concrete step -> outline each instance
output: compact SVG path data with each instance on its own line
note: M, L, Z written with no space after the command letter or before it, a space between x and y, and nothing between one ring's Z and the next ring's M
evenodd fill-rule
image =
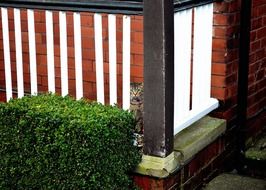
M220 175L215 178L210 182L207 185L203 190L266 190L266 180L253 178L239 175L235 174L227 174L225 173Z

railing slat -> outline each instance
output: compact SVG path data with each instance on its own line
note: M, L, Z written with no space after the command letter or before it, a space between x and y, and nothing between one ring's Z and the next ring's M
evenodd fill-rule
M7 8L1 8L2 18L2 24L3 42L4 57L5 73L6 91L6 98L8 102L12 97L12 87L11 70L10 53L9 33L8 13Z
M36 59L36 49L35 34L35 30L34 15L34 11L29 9L27 10L28 20L28 31L29 47L29 51L30 67L30 71L31 89L31 94L33 95L37 94L37 76Z
M212 3L203 7L204 19L204 27L203 25L204 30L203 35L204 33L205 51L204 57L205 59L204 61L205 73L202 73L202 81L204 85L204 87L202 97L203 97L202 101L205 101L210 99L211 95L211 76L212 56L212 38L213 18L213 5Z
M83 97L83 82L82 65L82 54L81 47L82 49L81 40L81 28L80 17L80 13L75 12L74 15L74 35L75 53L75 68L76 86L76 99L79 99Z
M208 4L200 7L195 8L194 31L194 39L193 62L193 88L192 109L200 109L199 107L203 106L209 100L210 96L210 87L211 65L212 31L212 4Z
M55 77L54 60L54 45L53 28L53 12L51 11L46 11L46 38L47 44L46 42L47 48L47 59L48 83L48 91L51 92L55 93Z
M59 14L60 36L60 54L61 72L61 92L62 96L66 96L68 93L68 68L67 55L68 57L67 50L67 39L66 20L66 13L61 11L60 10Z
M130 36L131 38L130 31L130 24L131 20L129 16L123 16L123 109L129 109L130 107L130 44Z
M116 50L117 52L116 45L116 17L117 16L110 14L108 16L108 26L109 52L109 81L110 99L110 105L113 105L117 103L117 76L116 68L117 60L116 55L117 57Z
M18 9L14 9L14 17L15 35L16 53L16 59L17 77L17 84L18 94L18 98L20 98L24 96L24 88L23 71L22 54L22 48L21 31L21 21L20 10Z
M97 101L103 104L104 104L105 101L104 96L104 78L103 71L104 73L103 66L103 50L102 31L102 16L99 14L94 14L94 22L95 40L95 55L96 73L97 97Z
M174 119L174 126L177 127L176 124L178 121L182 119L189 114L190 106L190 87L191 65L191 55L192 21L192 9L183 11L174 14L174 20L175 42L175 88Z

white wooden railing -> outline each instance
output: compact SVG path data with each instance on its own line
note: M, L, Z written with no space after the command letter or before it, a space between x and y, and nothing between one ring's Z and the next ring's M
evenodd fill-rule
M213 4L209 4L175 13L174 18L175 46L175 86L174 117L174 135L218 107L218 101L210 96L211 82L212 30L213 8ZM102 15L95 12L94 17L94 30L96 74L97 101L105 104L104 81L103 54ZM109 64L109 89L110 104L117 104L117 58L116 35L116 16L112 14L108 14ZM128 109L130 105L130 41L131 21L130 16L123 16L123 55L122 59L123 65L122 93L123 109ZM80 16L80 12L73 12L74 33L76 96L77 100L83 97L83 87L82 65L87 63L82 63L82 42ZM61 91L62 96L69 94L68 76L67 31L66 12L59 11L60 43ZM36 48L35 31L34 10L28 9L27 14L29 52L30 72L30 93L33 95L38 93ZM47 58L48 90L54 93L56 88L55 81L54 49L53 22L53 11L45 11ZM5 83L7 101L13 97L12 88L9 31L8 13L7 8L1 8L1 16L3 39L4 62L5 72ZM25 94L23 78L23 69L21 27L20 9L14 8L15 45L16 57L17 89L18 97L23 97Z
M97 95L97 101L105 104L104 81L103 53L102 20L102 15L95 13L94 16L94 29L95 33L94 37L95 45L96 79ZM116 24L116 16L109 13L108 18L109 59L109 77L110 99L110 104L117 104L117 71ZM124 109L128 109L130 105L130 40L131 20L130 16L123 15L123 31L122 48L123 56L122 60L123 66L123 93L122 100ZM73 12L75 61L76 98L79 99L83 97L82 54L82 37L81 33L80 12ZM47 57L48 91L55 92L55 71L54 46L53 12L46 9L45 14ZM1 8L1 16L3 39L4 62L5 72L5 78L6 98L8 102L13 96L12 89L13 89L12 85L10 53L10 47L8 13L8 8ZM37 66L35 32L34 10L28 9L27 12L28 36L30 67L30 93L33 95L38 93L37 72ZM68 81L67 29L66 13L62 11L59 12L60 42L60 56L61 78L61 93L63 96L69 94ZM16 55L17 90L19 98L25 96L23 77L22 40L21 21L20 9L14 8L15 47Z
M211 67L212 45L212 36L213 4L209 4L175 13L174 18L175 51L175 86L174 119L174 135L180 131L206 115L213 110L218 107L218 101L210 96L211 94Z

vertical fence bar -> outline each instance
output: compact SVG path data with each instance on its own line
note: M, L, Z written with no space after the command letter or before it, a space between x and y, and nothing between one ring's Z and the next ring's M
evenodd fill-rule
M130 21L131 21L129 16L123 16L123 109L129 109L130 105L130 36L131 38L130 29Z
M83 97L83 82L82 65L82 54L81 47L82 49L81 40L81 28L80 17L80 13L75 12L74 15L74 35L75 53L75 67L76 85L76 99L79 99Z
M194 109L199 109L209 100L210 96L211 64L211 56L212 34L212 4L209 4L195 8L194 29L194 39L193 62L193 85L192 108Z
M111 14L109 14L108 17L108 30L109 48L109 82L110 100L110 105L113 105L117 103L117 76L116 68L117 60L116 55L117 57L116 50L116 16Z
M203 97L202 101L205 101L210 99L211 95L211 76L212 56L212 41L213 21L213 3L206 5L203 7L204 17L204 25L203 27L204 31L205 51L205 57L204 55L205 61L204 59L205 67L205 73L202 73L203 85L204 83Z
M99 14L94 14L94 22L95 40L95 52L96 76L97 94L97 101L103 104L104 104L105 100L104 99L104 85L103 66L103 50L102 31L102 16Z
M12 87L11 70L10 53L9 35L9 29L8 16L8 12L7 8L1 8L2 18L2 25L3 41L4 59L5 69L5 73L6 91L6 98L8 102L12 97Z
M34 15L34 11L29 9L27 10L28 20L28 31L29 47L29 51L30 67L30 71L31 89L31 95L37 94L37 76L36 59L36 50L35 33Z
M174 106L174 126L176 127L178 121L185 117L189 114L190 106L190 87L191 65L191 51L192 29L192 9L183 11L174 14L174 23L175 39L174 43L175 49L175 92L174 99L175 97Z
M46 11L46 37L47 43L46 41L47 49L47 59L48 83L48 91L55 93L55 77L54 60L54 45L53 28L53 15L52 11Z
M16 59L17 77L17 84L18 94L18 98L20 98L24 96L24 88L23 71L22 54L22 48L21 31L21 21L20 10L18 9L14 9L14 17L15 35L16 53Z
M68 73L67 52L67 39L66 20L66 13L61 11L59 13L59 19L60 37L60 55L61 73L61 92L62 96L66 96L68 93Z

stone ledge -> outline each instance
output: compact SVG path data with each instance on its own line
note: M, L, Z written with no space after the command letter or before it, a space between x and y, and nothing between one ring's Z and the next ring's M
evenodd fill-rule
M226 124L225 120L214 118L207 116L201 119L187 128L183 130L175 136L174 141L174 151L170 155L165 158L143 155L141 163L136 168L135 172L139 174L146 175L159 178L165 178L179 169L179 166L190 159L195 155L201 150L211 143L218 137L225 132L226 128Z
M201 119L187 128L183 130L175 136L174 145L174 151L179 153L181 154L180 163L184 163L190 159L196 154L212 142L223 133L225 132L226 128L226 121L222 119L213 118L208 116L205 116L205 117Z

